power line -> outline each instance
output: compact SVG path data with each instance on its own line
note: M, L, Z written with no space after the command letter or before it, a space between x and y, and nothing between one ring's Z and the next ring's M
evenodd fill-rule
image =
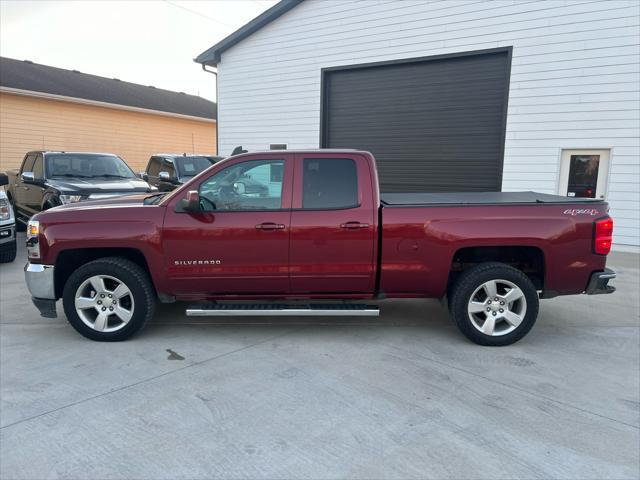
M233 29L237 28L237 27L218 20L186 7L182 5L177 4L168 0L162 0L166 3L172 6L179 8L196 15L227 27Z

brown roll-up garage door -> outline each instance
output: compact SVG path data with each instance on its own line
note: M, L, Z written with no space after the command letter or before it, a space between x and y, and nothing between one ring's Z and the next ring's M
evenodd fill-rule
M511 48L486 51L327 69L323 70L321 128L321 147L353 148L371 151L377 158L382 192L449 191L497 191L501 190L504 142L511 56Z

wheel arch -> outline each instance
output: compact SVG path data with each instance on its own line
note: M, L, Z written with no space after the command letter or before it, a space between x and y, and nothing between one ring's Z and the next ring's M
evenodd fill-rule
M451 287L462 272L478 264L488 262L497 262L506 264L518 269L528 276L538 290L544 290L546 270L546 263L544 251L540 247L529 245L497 245L493 246L469 246L458 249L452 257L447 288Z
M141 250L134 248L84 248L82 249L71 249L60 251L56 257L54 275L54 285L56 298L61 298L66 281L75 270L86 263L100 258L113 257L118 257L125 258L133 262L142 268L147 274L153 285L153 280L146 257Z

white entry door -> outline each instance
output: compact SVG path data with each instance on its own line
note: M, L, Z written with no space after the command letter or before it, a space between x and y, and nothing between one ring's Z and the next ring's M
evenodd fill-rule
M562 150L558 194L571 197L591 198L604 199L606 195L608 174L609 170L610 150L570 149Z

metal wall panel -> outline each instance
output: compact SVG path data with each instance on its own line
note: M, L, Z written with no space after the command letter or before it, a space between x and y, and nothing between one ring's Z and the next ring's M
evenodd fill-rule
M321 146L336 148L355 148L371 151L377 158L382 192L447 191L499 191L501 187L511 51L507 48L469 54L460 54L328 69L323 70Z

